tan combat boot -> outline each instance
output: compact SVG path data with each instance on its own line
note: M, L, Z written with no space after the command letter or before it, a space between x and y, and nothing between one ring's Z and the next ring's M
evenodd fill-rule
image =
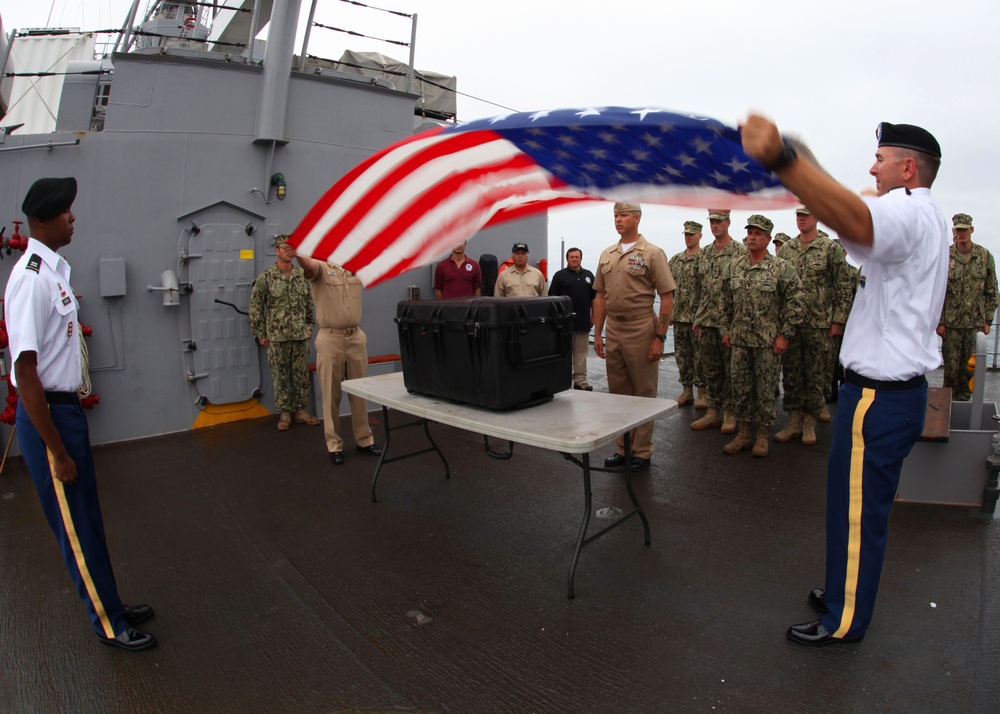
M310 425L315 425L319 424L321 420L313 415L309 414L305 409L300 408L294 413L294 422Z
M801 410L794 410L789 413L789 420L785 428L776 433L774 437L775 441L780 442L787 442L802 435L802 422L803 416Z
M722 425L720 431L724 434L732 434L736 432L737 428L735 412L730 410L725 410Z
M724 453L731 455L736 454L745 449L751 446L753 440L752 435L751 423L741 421L739 424L739 429L735 438L730 442L726 444L723 448Z
M802 421L802 426L801 443L805 445L812 445L816 443L817 439L815 429L816 417L809 415L804 415Z
M697 387L697 397L694 406L696 410L703 410L708 408L707 395L708 397L707 389L702 387Z
M819 422L825 423L829 423L832 418L830 413L824 404L817 418Z
M691 386L685 386L682 392L676 399L677 403L679 407L686 406L694 402L694 394Z
M288 412L281 412L278 423L277 428L280 431L286 431L289 429L291 422L291 414Z
M752 456L757 457L765 457L768 455L769 447L769 438L768 427L764 426L759 426L755 441L752 450Z
M719 416L719 410L714 408L708 408L708 412L690 425L693 430L703 430L719 426L721 423Z

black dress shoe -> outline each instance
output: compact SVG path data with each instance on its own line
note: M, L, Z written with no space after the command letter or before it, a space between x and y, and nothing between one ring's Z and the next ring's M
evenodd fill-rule
M154 635L136 630L131 627L127 627L123 632L112 638L98 637L103 644L114 646L130 651L138 651L148 649L154 647L157 641Z
M331 464L336 465L343 465L344 461L343 453L340 451L330 452L329 457Z
M820 588L816 588L810 591L808 598L809 605L815 610L821 614L825 614L829 612L829 610L825 603L825 590Z
M382 449L377 445L373 443L372 445L361 447L363 446L356 446L356 451L367 454L375 456L380 456L382 453Z
M123 605L124 609L124 617L129 626L132 627L148 620L154 616L154 612L150 605L146 604L141 604L133 606Z
M610 457L605 460L604 465L607 468L623 468L625 463L625 457L622 455L617 453Z
M635 472L644 470L650 467L651 460L647 458L636 457L632 457L630 464L631 471Z
M787 630L786 637L791 641L804 646L819 647L834 644L852 644L862 641L863 636L838 638L834 638L831 634L827 632L822 624L822 620L816 620L811 622L792 626Z

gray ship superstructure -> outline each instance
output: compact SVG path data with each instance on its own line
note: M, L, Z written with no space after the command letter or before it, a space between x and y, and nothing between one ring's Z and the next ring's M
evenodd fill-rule
M246 1L253 13L239 13L210 41L209 13L200 6L160 2L141 21L134 21L138 2L117 41L119 49L103 59L71 62L60 95L53 133L31 133L0 120L0 220L6 249L26 190L40 176L75 176L79 182L74 243L61 251L73 267L72 282L81 304L81 321L93 330L87 340L93 389L101 399L89 416L94 443L137 438L258 415L274 409L265 352L256 344L245 315L253 279L275 260L273 236L291 231L316 200L340 177L372 153L419 130L429 114L443 120L448 114L427 111L426 97L405 91L407 77L391 81L334 69L334 62L301 62L293 47L300 0ZM423 266L366 292L362 325L369 337L369 355L397 353L395 306L415 285L425 297L431 294L432 268ZM546 218L542 216L484 232L469 243L472 257L491 252L503 260L516 239L533 245L533 261L546 257ZM268 43L257 42L251 59L247 39L269 20ZM0 282L4 282L20 253L16 248L0 262Z

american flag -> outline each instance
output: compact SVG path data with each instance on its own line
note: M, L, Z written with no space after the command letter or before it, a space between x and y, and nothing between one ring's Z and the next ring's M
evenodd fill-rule
M307 214L289 240L297 252L337 263L352 271L369 287L436 259L483 228L544 211L551 207L579 201L629 201L682 206L762 209L791 207L799 203L773 175L743 153L738 130L713 119L655 108L602 107L514 113L421 133L379 151L340 179Z

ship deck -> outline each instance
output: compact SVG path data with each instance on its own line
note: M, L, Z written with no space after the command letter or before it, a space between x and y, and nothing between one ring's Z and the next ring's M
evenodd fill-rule
M692 409L658 421L653 467L634 481L651 523L652 544L646 547L636 518L583 550L576 576L576 599L566 599L566 575L584 503L579 471L554 452L517 445L511 461L490 460L476 434L439 426L433 429L452 466L450 481L433 454L385 467L375 505L368 496L375 459L348 451L342 468L328 464L319 427L300 426L279 434L273 417L96 448L96 458L106 527L121 591L127 601L152 603L157 618L142 626L159 637L157 649L131 654L98 645L55 547L24 467L14 458L0 476L0 711L7 712L806 712L996 712L1000 701L1000 522L967 509L897 504L891 516L890 537L876 617L864 643L810 650L785 641L786 626L814 618L805 596L823 580L825 459L832 428L821 424L818 445L774 444L767 459L722 454L726 435L691 431ZM626 507L627 498L619 476L594 474L594 509ZM672 360L666 360L660 392L674 397L677 382ZM418 429L393 434L394 448L419 443ZM987 394L1000 393L1000 375L991 373ZM599 376L604 366L593 358L590 373Z

